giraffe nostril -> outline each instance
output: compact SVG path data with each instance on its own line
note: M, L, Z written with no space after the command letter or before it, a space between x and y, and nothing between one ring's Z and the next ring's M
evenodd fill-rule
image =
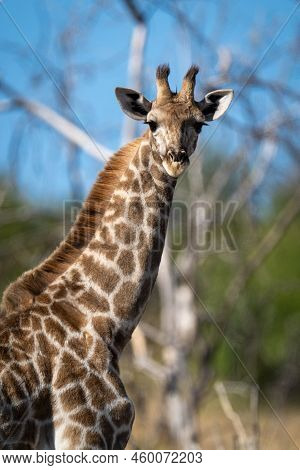
M168 150L167 154L168 154L169 157L173 160L175 160L176 153L172 150Z
M187 155L186 151L183 149L182 149L177 152L173 150L169 150L168 152L168 156L175 162L182 162L186 159Z

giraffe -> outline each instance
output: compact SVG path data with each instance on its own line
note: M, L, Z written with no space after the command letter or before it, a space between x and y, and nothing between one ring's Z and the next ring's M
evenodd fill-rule
M2 315L0 319L0 449L124 449L129 439L134 418L134 406L122 383L118 364L120 356L139 321L152 291L156 279L162 253L173 195L177 180L188 166L190 157L195 150L199 134L206 121L217 119L226 111L233 97L233 90L216 90L209 93L198 103L194 98L195 77L199 69L193 65L185 75L180 93L172 92L168 82L169 66L158 66L156 75L157 87L157 98L150 103L141 93L125 88L116 88L116 95L123 111L133 119L144 121L150 127L128 152L127 157L118 155L115 172L102 179L105 202L93 223L93 227L87 241L82 241L79 248L69 261L52 270L50 278L43 282L30 305Z

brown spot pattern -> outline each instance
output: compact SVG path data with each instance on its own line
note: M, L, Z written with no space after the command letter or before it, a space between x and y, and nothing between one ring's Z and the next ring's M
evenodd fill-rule
M147 146L142 146L140 150L140 160L142 164L145 168L148 168L149 164L149 147Z
M56 299L61 299L65 298L67 294L67 290L64 284L59 284L58 288L54 294L53 298L54 297Z
M133 417L133 408L131 404L132 403L126 402L128 403L120 403L114 406L110 413L111 418L113 422L116 426L120 426L124 423L130 423Z
M134 257L132 251L128 250L122 250L117 260L117 262L122 271L124 275L129 275L134 272L135 266Z
M103 405L107 404L114 400L116 396L111 389L105 382L104 380L99 378L93 374L89 374L89 375L85 382L86 387L89 389L89 394L91 398L91 402L93 406L99 406L99 402Z
M112 319L103 317L99 316L101 317L94 317L92 321L93 326L97 333L106 341L110 341L112 340L113 332L115 328L115 323Z
M146 171L142 171L141 174L141 178L142 190L145 194L153 188L153 180L150 174Z
M103 439L100 434L95 432L89 431L87 431L85 437L87 445L87 450L88 448L95 449L105 449L106 447L105 443L103 440Z
M52 303L51 309L54 315L58 317L64 324L72 329L77 331L81 329L86 323L86 318L84 314L77 308L73 306L70 302L64 301L60 301Z
M60 398L63 408L67 411L71 411L75 408L83 403L85 403L86 399L85 393L80 385L77 385L72 387L61 393Z
M51 303L51 299L49 295L46 293L42 293L44 294L40 294L36 299L36 301L43 304L47 304Z
M117 254L118 250L118 246L115 244L110 242L110 243L101 242L97 240L95 240L90 243L89 248L98 252L105 255L107 259L113 260Z
M135 230L131 227L127 226L125 223L121 222L121 223L115 225L115 233L118 240L122 243L127 245L131 245L135 242L136 234Z
M108 312L109 310L109 304L107 300L102 296L99 296L93 288L90 288L88 291L83 293L78 299L78 301L84 305L86 307L92 312L96 313L97 312Z
M128 281L123 283L118 291L114 297L114 304L115 314L119 316L127 318L131 314L134 307L135 298L137 286L132 281Z
M94 426L96 421L95 415L90 409L86 407L72 415L71 414L71 418L75 421L82 425L87 427Z
M137 178L132 182L132 185L131 190L134 192L139 194L141 190L139 182Z
M147 225L151 227L151 228L155 228L158 224L158 217L154 214L150 213L147 218Z
M82 264L84 271L86 275L91 277L95 283L99 284L99 285L106 293L111 293L114 289L119 280L119 275L110 268L108 268L101 263L96 263L92 256L86 255L82 255Z
M48 340L43 333L38 333L36 336L37 341L37 345L41 354L47 357L51 356L55 356L58 352L58 349L50 342Z
M139 249L138 258L140 266L141 269L145 271L147 270L149 257L149 250L147 246L145 245Z
M143 223L143 214L144 212L143 207L139 198L131 198L131 200L128 207L128 216L129 220L135 224L139 225Z
M52 337L62 345L64 344L66 336L66 332L65 330L59 322L52 317L46 319L44 323L46 331L46 333L50 335Z

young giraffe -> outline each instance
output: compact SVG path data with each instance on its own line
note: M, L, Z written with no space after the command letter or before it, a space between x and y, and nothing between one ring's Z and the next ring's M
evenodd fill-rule
M186 73L180 93L172 93L168 83L169 68L161 65L157 71L157 99L151 103L139 93L132 90L117 88L116 94L124 112L131 117L148 123L150 130L140 139L137 149L127 161L125 167L114 180L109 199L93 237L69 265L36 297L33 305L28 309L1 316L0 333L0 449L124 449L129 438L134 417L133 405L126 392L119 375L118 360L141 316L154 285L161 257L173 194L177 178L189 164L189 158L195 149L198 135L205 121L216 119L224 113L232 100L233 92L229 90L217 90L208 94L199 103L194 100L195 77L199 69L194 66Z

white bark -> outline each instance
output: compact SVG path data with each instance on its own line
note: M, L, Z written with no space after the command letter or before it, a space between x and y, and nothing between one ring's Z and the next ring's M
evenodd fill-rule
M0 107L0 111L6 111L14 106L22 108L31 114L37 117L53 128L71 142L96 159L102 161L106 161L112 153L111 150L97 142L88 134L86 130L82 130L73 123L65 118L49 107L36 101L31 100L24 98L13 98L3 102Z
M128 82L129 86L137 91L141 91L142 87L142 78L144 63L144 52L147 34L147 28L145 24L140 22L134 27L131 40L128 68ZM121 145L125 144L135 138L137 126L137 122L125 115L122 132L121 141Z

